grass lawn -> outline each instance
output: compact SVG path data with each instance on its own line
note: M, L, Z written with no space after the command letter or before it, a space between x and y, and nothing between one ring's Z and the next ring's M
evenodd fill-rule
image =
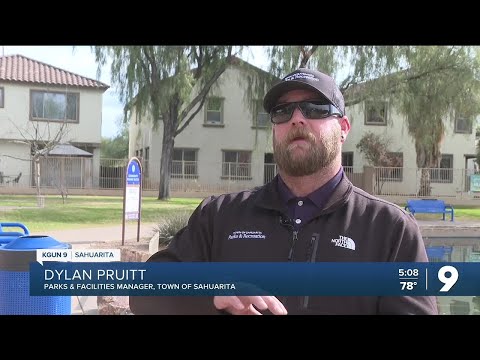
M122 224L123 202L123 197L89 196L69 196L65 204L58 195L46 196L44 208L38 208L36 204L36 197L31 195L0 195L0 222L20 222L27 226L31 232L44 232L52 230L87 227L118 224ZM175 198L168 201L160 201L153 197L142 197L141 222L156 222L172 212L193 211L203 199L197 198Z
M65 204L59 195L46 196L44 208L37 208L36 203L36 197L32 195L0 195L0 222L20 222L27 226L31 232L46 232L52 230L121 224L123 208L123 197L91 196L69 196ZM154 223L174 212L192 212L202 200L201 198L174 198L168 201L160 201L153 197L142 197L142 204L141 221ZM455 220L460 221L476 220L480 221L480 208L473 206L454 206ZM441 214L419 214L415 217L424 220L441 220ZM405 204L398 204L403 208ZM447 220L451 219L447 215Z

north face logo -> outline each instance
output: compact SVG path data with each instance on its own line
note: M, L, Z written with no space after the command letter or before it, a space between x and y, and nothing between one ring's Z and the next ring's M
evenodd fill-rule
M339 235L339 238L337 239L332 239L331 242L335 244L335 246L341 247L353 250L355 250L355 242L350 238L345 236Z

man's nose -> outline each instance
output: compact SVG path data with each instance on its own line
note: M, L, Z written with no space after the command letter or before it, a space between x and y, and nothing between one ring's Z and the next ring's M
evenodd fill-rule
M293 125L302 125L302 126L306 125L306 120L303 114L298 106L297 105L292 114L290 121L292 124Z

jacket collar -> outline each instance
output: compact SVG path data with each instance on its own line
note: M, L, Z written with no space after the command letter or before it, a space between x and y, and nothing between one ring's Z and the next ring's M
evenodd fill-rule
M287 205L282 200L277 188L278 175L276 175L272 181L260 188L258 197L255 202L256 206L266 209L273 210L283 213L288 213ZM353 185L347 177L345 173L342 179L333 192L321 213L327 213L332 211L346 202L353 190Z

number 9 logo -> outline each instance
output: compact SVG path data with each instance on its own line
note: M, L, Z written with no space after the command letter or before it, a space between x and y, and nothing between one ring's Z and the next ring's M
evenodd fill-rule
M455 284L457 281L459 276L456 268L452 266L444 266L439 269L438 274L438 279L445 285L439 290L442 292L446 292L450 290ZM450 273L450 277L446 277L446 273Z

